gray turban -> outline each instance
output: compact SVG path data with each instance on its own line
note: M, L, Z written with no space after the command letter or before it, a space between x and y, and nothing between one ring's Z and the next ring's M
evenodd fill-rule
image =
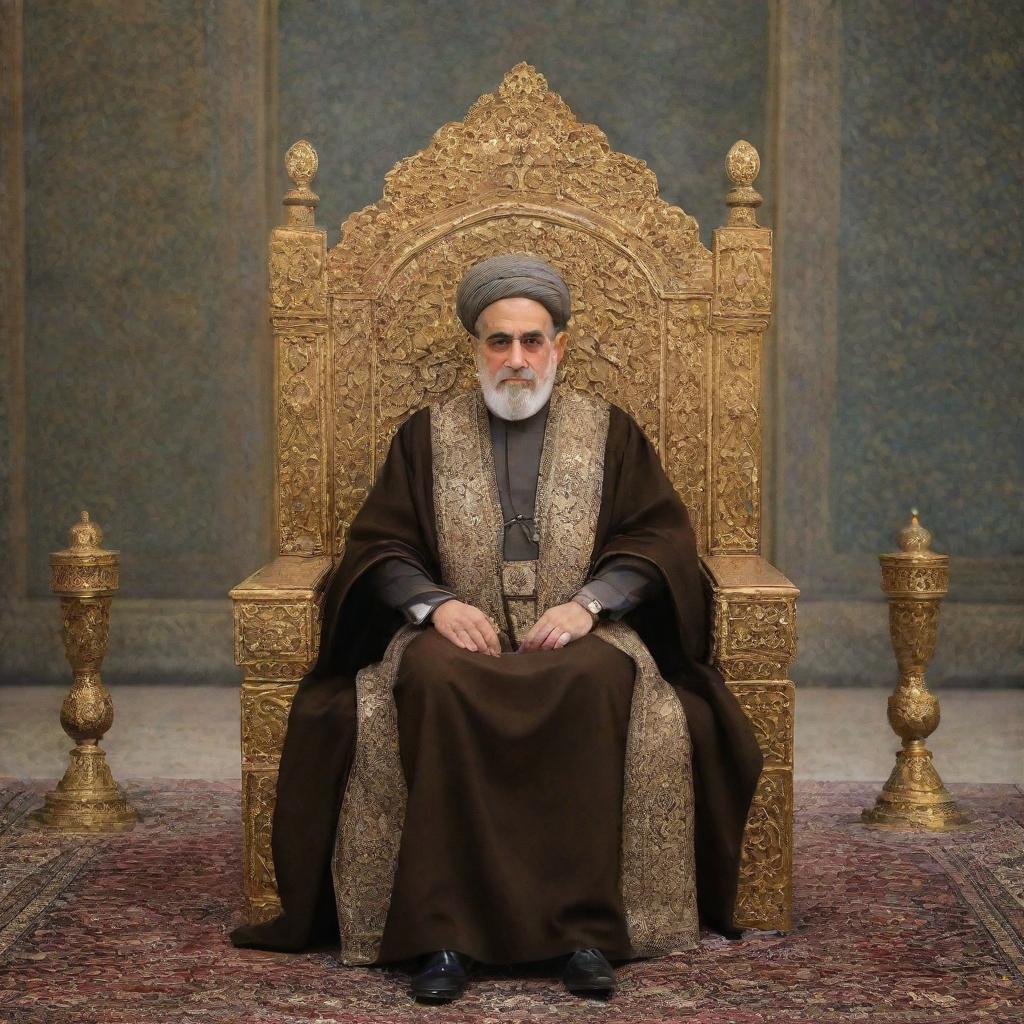
M524 297L540 302L548 311L557 330L564 328L571 315L571 303L569 290L563 279L549 263L529 253L522 252L499 255L476 264L464 276L456 292L456 313L468 332L474 334L477 319L485 308L492 303L505 298Z

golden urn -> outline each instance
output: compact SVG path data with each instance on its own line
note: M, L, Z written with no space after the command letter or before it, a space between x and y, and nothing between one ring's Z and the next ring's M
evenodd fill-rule
M44 807L36 813L36 819L45 826L68 831L125 831L133 828L139 816L114 781L99 742L113 723L113 703L100 678L100 666L107 649L111 600L118 587L118 552L101 548L102 532L83 510L80 521L69 530L69 548L50 554L51 588L61 599L63 637L66 655L73 671L73 683L63 702L60 719L64 730L76 743L69 756L70 763L56 789L47 794Z
M940 721L939 701L927 690L924 674L935 648L941 598L949 591L949 557L930 551L931 533L920 524L917 511L912 509L911 522L899 532L899 552L880 555L882 589L888 595L890 634L901 678L888 701L888 721L902 741L902 749L897 752L895 766L873 808L863 810L861 817L866 824L897 829L943 831L963 827L970 820L943 784L924 740L934 732Z

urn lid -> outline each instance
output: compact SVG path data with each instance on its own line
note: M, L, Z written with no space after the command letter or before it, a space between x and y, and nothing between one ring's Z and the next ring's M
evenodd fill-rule
M948 561L948 555L942 555L931 550L930 546L933 534L920 523L918 509L911 509L911 518L909 523L900 530L897 536L899 551L888 554L880 557L886 560L903 561Z
M103 534L99 524L90 519L89 512L82 510L79 521L73 524L68 531L69 543L68 547L50 555L50 564L107 564L116 563L119 552L102 548Z

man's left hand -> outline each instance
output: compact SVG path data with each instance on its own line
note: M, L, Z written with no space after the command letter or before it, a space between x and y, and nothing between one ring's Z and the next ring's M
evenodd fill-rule
M536 650L549 650L559 648L586 635L593 628L593 616L577 602L569 602L554 607L545 612L529 631L518 649L520 653Z

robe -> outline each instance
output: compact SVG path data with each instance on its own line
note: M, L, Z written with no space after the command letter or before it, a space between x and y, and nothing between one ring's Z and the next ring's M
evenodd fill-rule
M337 939L338 927L332 868L341 804L356 747L356 678L360 671L381 663L404 623L402 614L382 603L370 583L373 567L392 557L417 565L430 579L443 580L434 503L430 408L414 413L399 429L372 492L351 527L345 554L327 584L319 660L300 685L293 704L280 768L272 844L282 915L268 923L240 927L231 936L237 945L294 951ZM611 405L602 455L603 476L589 567L594 571L617 555L640 559L657 568L665 585L661 601L643 604L624 617L679 700L691 742L697 901L702 922L723 931L731 930L743 829L763 760L750 724L716 669L708 664L708 607L693 535L686 513L646 436L628 414ZM494 894L507 921L525 922L505 944L462 921L457 899L441 932L467 935L462 951L486 960L536 959L564 951L544 942L592 944L619 958L633 953L614 888L615 863L607 839L620 795L629 671L621 655L593 635L557 651L499 659L436 646L441 639L428 625L409 644L435 648L421 664L474 658L472 672L511 671L528 674L530 657L563 658L569 696L602 734L601 757L575 762L571 773L591 780L605 814L591 844L602 851L590 862L585 838L576 848L576 859L549 879L507 869L510 891ZM400 855L380 959L414 956L416 927L404 927L419 904L408 896L406 861ZM423 698L433 693L422 677L412 682L398 673L394 700L418 711L400 717L401 758L407 774L422 755ZM544 836L544 814L564 814L564 808L510 807L506 828L526 820L530 834ZM552 932L531 932L530 915L539 903L570 909ZM609 666L607 685L598 683L595 701L580 700L588 677L600 676L602 659ZM489 878L502 877L502 843L493 841L476 852L497 863ZM418 784L414 821L432 817ZM548 757L574 745L565 737L548 742ZM582 886L578 903L562 891L576 878ZM597 913L588 910L587 893L599 892ZM436 813L443 820L445 792L437 792ZM467 869L455 858L452 873L465 877ZM544 699L544 690L534 688L533 699ZM425 759L439 757L436 743ZM441 671L451 683L451 663Z

